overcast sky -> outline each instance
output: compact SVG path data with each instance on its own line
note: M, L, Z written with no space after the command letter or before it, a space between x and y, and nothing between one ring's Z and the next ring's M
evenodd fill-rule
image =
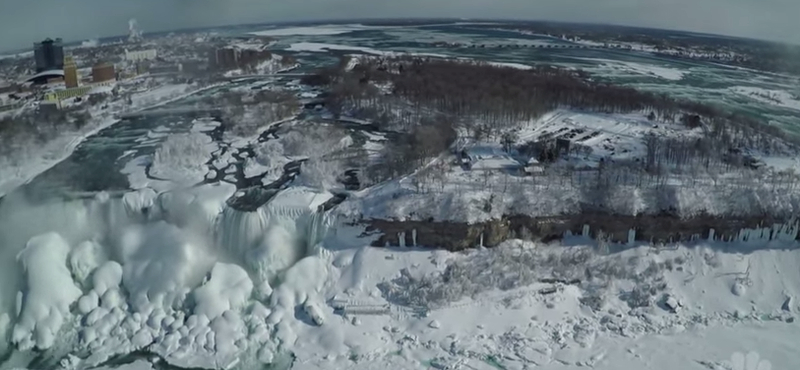
M24 48L46 37L61 37L69 41L126 34L128 20L135 17L143 31L160 31L192 27L233 24L316 19L418 17L506 18L607 23L698 31L800 43L800 0L0 0L0 50Z

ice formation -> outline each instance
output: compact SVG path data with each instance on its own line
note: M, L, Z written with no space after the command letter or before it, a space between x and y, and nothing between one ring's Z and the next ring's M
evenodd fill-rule
M278 343L293 343L294 332L280 320L294 316L294 305L300 305L319 323L324 322L323 299L318 296L320 281L326 281L327 262L315 257L330 224L330 217L317 209L332 196L303 187L281 191L267 203L251 212L234 209L226 203L236 191L233 185L213 184L158 193L147 189L126 193L120 198L99 197L81 200L30 205L12 198L0 210L0 244L4 245L0 262L0 336L8 332L11 343L21 349L70 348L70 343L59 343L59 332L77 330L79 342L71 345L88 350L92 355L83 362L96 365L116 353L125 353L145 347L182 367L231 362L248 347L245 342L255 343L259 359L275 359ZM269 333L279 330L282 341ZM24 222L31 219L44 220L38 223ZM250 310L253 315L242 318Z
M75 285L66 266L66 262L70 247L62 237L55 233L48 233L33 238L28 242L25 248L18 256L25 272L26 287L22 295L23 299L19 318L13 330L12 341L18 345L22 350L32 348L47 349L53 345L55 337L69 312L69 306L81 296L81 291Z
M332 195L297 186L280 192L263 205L249 212L231 207L228 200L241 196L232 185L220 184L161 192L139 190L114 199L109 197L23 206L9 198L0 208L0 245L10 246L0 250L0 335L5 334L18 349L47 348L57 356L73 350L86 355L80 366L92 367L120 354L144 349L177 366L226 368L238 363L243 369L281 361L289 350L305 364L318 360L339 367L368 368L364 359L408 361L394 367L407 369L409 362L435 359L447 364L447 357L467 356L473 365L488 354L504 353L516 359L499 359L508 369L527 361L592 364L593 343L606 332L635 336L642 326L649 333L681 332L692 321L702 298L712 312L736 312L737 317L746 317L752 301L762 308L782 307L781 316L795 311L796 284L787 288L754 275L772 273L778 276L796 270L797 251L762 251L743 261L739 256L702 248L663 250L645 258L646 247L631 245L620 265L617 256L589 254L588 249L535 247L520 241L507 242L501 247L460 254L407 247L399 250L372 248L344 251L328 251L349 232L331 233L332 217L318 210ZM797 235L798 225L793 222L739 232L736 239L750 245L783 244ZM568 282L585 278L587 271L598 279L613 276L608 290L590 291ZM636 284L653 284L661 277L668 283L657 295L649 295ZM721 265L733 275L694 274ZM400 238L416 245L415 230ZM700 285L682 283L691 275ZM410 357L387 355L398 349ZM565 282L544 283L556 276ZM649 306L645 319L636 315ZM6 205L15 206L10 218ZM661 313L658 303L670 309ZM588 225L581 233L591 235Z
M211 272L210 279L205 284L198 288L193 293L193 297L196 305L193 312L197 315L202 315L211 320L215 319L220 316L225 312L231 310L241 310L246 304L251 295L253 288L253 284L246 271L237 265L230 264L216 263Z

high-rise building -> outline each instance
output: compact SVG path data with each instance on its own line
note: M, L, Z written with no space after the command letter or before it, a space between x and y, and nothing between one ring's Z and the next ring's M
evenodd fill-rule
M64 65L63 60L64 58L62 42L60 38L53 40L49 38L39 43L34 43L34 54L36 65L36 73L51 70L57 70L62 69Z
M64 58L63 64L64 76L64 81L67 88L72 88L77 87L79 83L77 70L77 66L70 55Z
M92 66L92 82L99 83L113 80L116 78L114 65L109 63L102 63Z

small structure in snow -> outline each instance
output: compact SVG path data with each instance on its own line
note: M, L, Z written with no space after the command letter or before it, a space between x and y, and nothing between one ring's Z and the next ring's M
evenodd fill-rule
M682 306L681 302L676 298L674 296L668 295L667 295L664 300L664 304L672 313L676 313L679 312Z
M431 328L436 329L440 328L441 326L441 325L438 321L434 320L430 322L428 326Z
M321 326L324 324L324 317L321 310L315 303L307 301L304 306L305 311L316 325Z
M488 146L476 146L466 149L462 153L462 163L466 169L475 171L508 170L518 171L522 167L520 163L513 159L499 148Z
M531 157L525 165L524 168L524 172L529 175L540 175L544 173L544 166L535 158Z

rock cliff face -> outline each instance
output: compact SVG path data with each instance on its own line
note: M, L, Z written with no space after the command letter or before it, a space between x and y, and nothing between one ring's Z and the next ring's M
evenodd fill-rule
M566 235L583 235L595 238L601 236L612 242L625 243L635 241L658 243L681 242L703 239L746 241L750 240L796 239L798 226L794 219L778 219L767 216L755 217L716 217L705 215L688 218L680 218L671 214L627 216L598 213L581 213L583 214L541 218L536 218L523 215L513 215L482 223L471 224L454 222L419 221L367 220L367 231L383 233L372 245L379 246L408 246L417 245L441 248L454 251L480 246L493 247L505 240L515 238L530 240L552 241L562 238Z

